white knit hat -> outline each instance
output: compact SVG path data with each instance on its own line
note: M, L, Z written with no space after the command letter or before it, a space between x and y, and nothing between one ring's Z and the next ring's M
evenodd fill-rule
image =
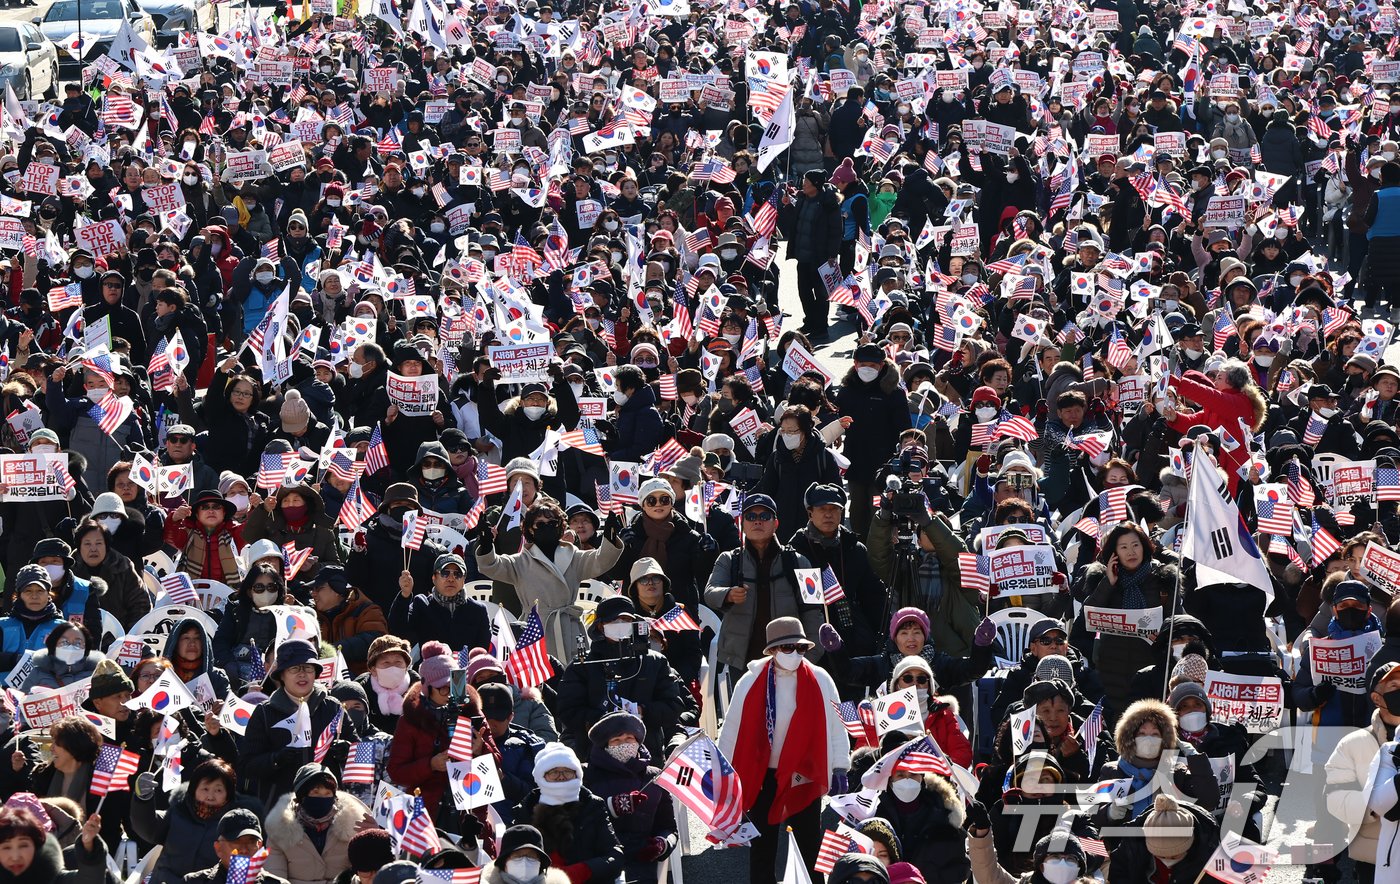
M537 783L543 782L545 774L551 770L562 767L571 769L581 778L583 773L582 766L573 750L565 744L558 742L552 742L545 745L536 756L532 772L532 776Z

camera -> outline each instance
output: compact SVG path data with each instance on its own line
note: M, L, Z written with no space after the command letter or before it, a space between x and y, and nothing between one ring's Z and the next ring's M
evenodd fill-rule
M747 491L757 486L763 474L763 468L762 464L743 462L734 460L725 471L725 479L731 484L738 488Z

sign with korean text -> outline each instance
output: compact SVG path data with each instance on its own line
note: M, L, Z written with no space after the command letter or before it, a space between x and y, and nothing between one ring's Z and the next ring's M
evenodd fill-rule
M386 388L391 403L397 406L401 416L420 417L431 415L437 406L438 392L438 375L428 374L416 377L408 377L389 371Z
M1208 670L1204 687L1210 700L1212 718L1218 723L1243 724L1250 733L1267 733L1281 727L1284 706L1282 681L1274 677L1239 675Z
M1373 481L1375 461L1371 460L1336 463L1333 467L1328 485L1328 497L1334 508L1348 507L1355 502L1370 501L1374 499Z
M1400 592L1400 554L1370 542L1364 550L1360 564L1363 575L1393 596Z
M0 217L0 248L19 250L23 248L25 233L22 221L16 218L6 217Z
M66 468L67 456L61 453L0 455L0 502L28 502L66 499L61 480L55 475L54 464L61 464Z
M607 400L602 397L580 397L577 401L581 417L591 420L605 419L607 415Z
M250 150L248 151L229 151L225 157L225 167L222 178L225 182L236 182L263 177L263 166L267 161L267 152L263 150Z
M800 377L803 372L810 371L820 372L826 379L826 383L830 384L834 379L830 372L819 362L815 356L795 340L790 343L781 367L787 375L795 380Z
M301 141L294 139L279 144L270 151L268 158L269 162L275 171L282 172L300 166L306 166L306 154Z
M554 355L553 343L540 343L517 346L488 346L488 356L492 365L501 372L501 383L519 383L541 381L549 381L548 369Z
M1036 544L987 551L990 567L991 583L997 588L999 596L1018 595L1036 595L1058 591L1053 581L1056 568L1053 548L1047 545Z
M1163 623L1163 610L1161 606L1145 609L1127 609L1096 607L1085 605L1083 609L1086 628L1089 632L1124 637L1136 637L1148 642L1153 642Z
M1032 544L1048 544L1050 540L1044 527L1040 524L1028 523L1015 523L982 528L977 537L978 548L983 550L996 549L999 537L1007 531L1016 530L1024 532Z
M1330 681L1341 691L1357 695L1366 693L1365 673L1368 662L1381 646L1383 636L1378 632L1368 632L1350 638L1338 639L1315 637L1309 640L1309 664L1314 684L1319 684L1324 678Z
M1203 218L1203 226L1233 228L1243 227L1245 223L1245 216L1247 205L1247 197L1243 195L1219 195L1211 197Z

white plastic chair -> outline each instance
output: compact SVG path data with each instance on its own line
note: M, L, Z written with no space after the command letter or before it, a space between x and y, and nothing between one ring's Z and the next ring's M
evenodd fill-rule
M603 599L620 595L608 582L592 579L581 581L576 598L576 603L583 607L583 602L590 602L591 606L585 610L593 610Z
M223 610L228 600L235 591L229 586L219 581L201 578L191 581L199 600L199 606L203 611Z
M718 649L723 618L703 604L698 607L698 621L704 629L710 629L714 634L706 654L704 666L708 671L707 677L701 680L704 708L702 712L702 727L711 738L718 739L719 727L729 704L729 686L718 660Z
M110 648L115 641L126 634L121 622L109 611L101 608L100 612L101 626L101 635L99 641L99 646L104 649Z
M479 602L486 603L492 602L493 581L489 580L477 580L466 584L463 589L463 593L466 597Z
M997 637L1003 653L996 657L996 666L1000 669L1010 669L1017 665L1029 646L1031 625L1049 615L1036 610L1025 608L1009 608L989 614L989 617L996 626Z
M1283 667L1291 679L1295 679L1303 665L1308 665L1301 659L1300 646L1305 639L1310 639L1312 633L1310 628L1305 628L1294 641L1288 649L1288 653L1283 659Z
M157 578L162 577L176 570L176 563L164 550L159 550L143 557L143 561L146 566L152 569Z

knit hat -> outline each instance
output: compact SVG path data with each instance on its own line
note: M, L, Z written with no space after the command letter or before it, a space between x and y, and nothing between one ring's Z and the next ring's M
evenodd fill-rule
M123 691L134 692L134 686L132 682L116 663L110 659L104 658L98 662L91 679L89 696L98 699L118 694Z
M891 675L890 684L893 688L902 676L912 671L922 672L929 677L929 689L931 693L937 690L937 684L929 664L924 658L917 656L905 656L895 664Z
M304 400L299 390L293 389L287 392L279 413L282 429L287 432L298 433L305 431L309 423L311 415L310 408Z
M612 738L625 734L630 734L640 743L644 743L646 738L646 726L637 716L625 711L615 711L600 718L588 731L588 737L593 746L605 747Z
M504 668L502 662L483 648L476 648L471 651L466 669L467 675L467 681L470 685L475 682L476 677L483 672L492 671L504 673Z
M347 845L347 858L351 872L370 871L377 870L393 862L394 856L390 834L385 829L374 828L361 831L352 837Z
M515 475L522 474L531 477L538 487L541 480L540 474L534 462L524 457L517 457L508 462L506 469L506 478L508 486Z
M829 182L835 187L839 188L856 180L857 176L851 157L846 157L841 162L837 169L832 172L829 178Z
M901 626L910 620L914 621L919 625L927 639L931 632L929 616L922 610L915 607L905 607L898 610L891 619L889 627L889 636L891 640L895 638Z
M857 830L868 837L884 845L888 853L891 862L898 862L902 854L902 845L890 822L882 817L872 817L858 824Z
M1024 788L1024 776L1032 770L1038 777L1046 773L1050 773L1054 782L1059 783L1064 781L1064 772L1052 754L1042 750L1031 750L1020 756L1016 762L1013 773L1013 784L1018 788Z
M447 645L437 641L430 641L423 645L419 673L424 683L433 688L444 688L450 681L451 673L455 668L455 660Z
M733 440L729 436L718 433L714 433L704 437L702 441L701 446L704 452L709 452L719 450L732 450L734 446Z
M287 225L296 224L309 229L309 223L306 215L303 209L297 208L288 217Z
M875 856L859 853L848 853L837 860L832 870L827 877L827 884L846 884L856 873L869 873L874 879L882 884L889 884L889 875L883 864Z
M1153 806L1144 819L1143 828L1147 849L1154 857L1167 858L1183 856L1191 847L1194 840L1194 818L1169 794L1163 792L1156 795Z
M1073 833L1063 830L1055 830L1038 840L1033 851L1034 860L1038 866L1048 855L1063 855L1072 857L1078 862L1081 872L1087 868L1087 857L1080 841Z
M20 593L28 586L34 584L40 585L47 591L52 591L52 585L47 572L43 566L30 564L20 568L16 575L14 583L14 590L16 594Z
M227 498L235 486L241 484L246 488L249 487L246 479L242 476L232 471L225 470L220 474L218 482L218 490L221 496Z
M386 634L373 639L367 653L366 661L368 668L373 668L378 658L386 653L394 652L402 654L406 662L411 662L410 645L406 640L398 636L390 634Z
M312 588L318 587L324 584L328 585L339 595L343 597L348 595L350 589L347 575L343 567L336 565L324 565L317 571Z
M1212 707L1208 696L1202 685L1193 681L1184 681L1172 688L1168 698L1168 704L1173 710L1177 710L1186 699L1193 698L1200 700L1206 707L1208 712Z
M30 562L37 563L41 558L52 557L61 557L67 565L71 566L73 562L71 547L64 541L56 537L46 537L35 544Z
M376 872L372 880L372 884L411 884L417 880L419 868L418 864L407 860L398 860L390 863Z
M926 884L926 880L918 868L909 862L896 862L890 864L887 870L891 884Z
M368 707L368 695L364 686L357 682L343 680L334 682L329 692L332 697L344 703L348 701L356 701Z
M670 482L662 478L652 478L642 483L638 490L637 499L639 503L644 502L649 495L660 494L669 497L674 501L675 494Z
M1171 673L1169 680L1174 683L1187 681L1199 684L1204 684L1208 669L1208 662L1198 654L1185 654L1176 664Z
M1066 657L1058 655L1048 655L1038 661L1034 675L1034 680L1042 680L1057 679L1071 685L1075 682L1073 666Z
M514 825L505 830L499 842L497 855L494 861L498 869L504 869L505 864L512 854L522 849L533 849L538 855L542 868L548 868L551 860L544 847L542 834L535 827L528 825Z
M551 742L542 747L536 756L532 771L532 776L536 783L543 782L546 773L556 768L569 768L582 778L582 766L573 750L567 745L557 742Z
M299 799L304 799L309 793L311 789L319 785L325 785L334 790L338 788L338 782L334 773L321 763L313 761L299 767L293 779L293 793Z
M125 507L119 496L113 492L104 492L95 498L90 515L93 519L103 515L125 517Z

